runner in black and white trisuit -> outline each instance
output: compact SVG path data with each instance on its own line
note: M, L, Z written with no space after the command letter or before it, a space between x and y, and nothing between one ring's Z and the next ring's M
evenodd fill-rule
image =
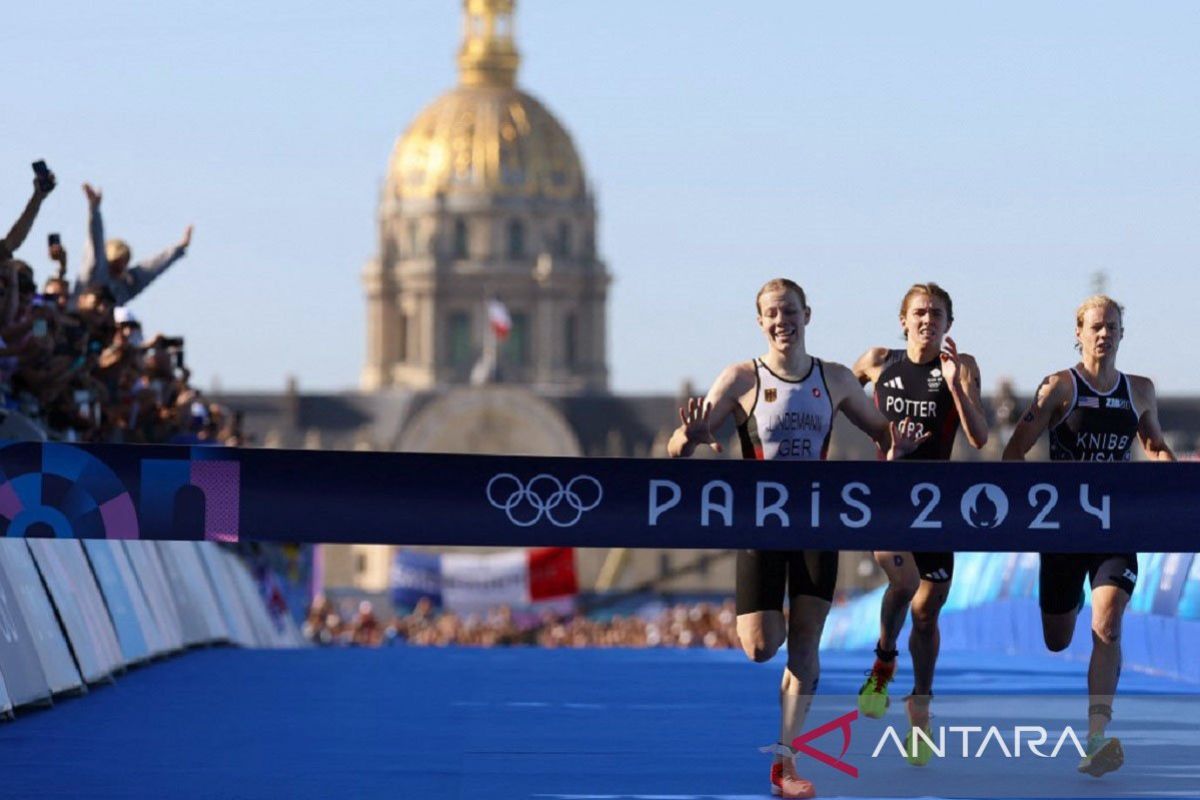
M899 318L906 341L905 349L872 348L862 355L852 369L861 384L873 383L875 404L892 423L909 418L919 434L928 433L930 437L905 460L949 460L960 424L970 445L980 449L987 442L988 428L980 397L980 373L974 358L958 351L954 340L946 336L954 320L951 295L933 282L913 285L903 297ZM913 624L909 640L914 676L913 692L906 700L910 725L928 729L934 671L939 648L938 615L949 594L954 564L954 553L877 551L874 555L890 581L882 601L876 659L859 694L859 710L866 716L882 718L890 703L887 686L895 674L898 638L911 602ZM922 738L913 750L911 728L906 752L911 763L924 765L933 753Z
M1049 430L1051 460L1061 461L1128 461L1136 439L1149 459L1174 461L1158 421L1155 389L1151 379L1119 372L1114 364L1123 333L1123 308L1109 297L1098 295L1085 300L1076 313L1076 340L1082 357L1074 367L1045 377L1030 408L1015 429L1004 451L1005 460L1022 460L1043 432ZM1105 737L1121 667L1120 635L1122 616L1138 579L1137 553L1041 554L1039 591L1044 636L1048 648L1058 652L1069 646L1084 599L1083 581L1089 578L1092 591L1092 651L1088 675L1089 705L1089 736L1086 755L1078 769L1096 777L1120 767L1125 755L1118 739Z
M802 287L787 279L774 279L763 286L756 299L759 326L767 338L768 348L763 357L729 366L721 373L705 398L693 398L680 412L681 423L667 445L671 457L689 457L700 444L722 451L713 434L732 413L737 426L743 457L779 461L824 459L835 414L840 412L873 438L891 459L913 451L924 439L915 433L901 434L872 405L847 367L818 359L805 352L805 329L811 315ZM777 755L771 774L771 793L789 798L814 797L812 783L797 776L791 743L799 735L819 677L818 643L834 592L838 558L837 551L737 551L737 631L745 654L757 663L770 660L786 640L787 662L780 690L781 722L779 743L770 749ZM783 612L785 594L791 611L786 621Z

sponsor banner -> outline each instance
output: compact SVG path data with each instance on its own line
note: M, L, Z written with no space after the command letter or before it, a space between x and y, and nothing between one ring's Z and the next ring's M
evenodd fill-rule
M1118 551L1193 552L1200 521L1200 463L762 462L738 460L587 459L36 443L0 445L0 535L118 539L193 539L457 545L711 548L1093 552Z
M1200 694L1117 696L1106 736L1119 740L1124 764L1098 780L1089 771L1089 745L1086 695L1011 694L935 696L929 727L913 735L902 706L877 720L860 714L857 696L817 695L801 732L789 743L796 753L796 771L816 784L822 796L848 797L1083 798L1190 795L1200 783L1200 764L1195 757L1196 742L1200 739ZM760 755L765 775L770 756ZM914 769L912 761L928 768Z
M396 553L391 575L393 600L396 605L411 607L426 597L434 604L461 613L479 612L499 607L524 608L554 599L574 596L578 591L573 549L569 548L538 548L497 553L479 554L451 553L442 555L404 551Z

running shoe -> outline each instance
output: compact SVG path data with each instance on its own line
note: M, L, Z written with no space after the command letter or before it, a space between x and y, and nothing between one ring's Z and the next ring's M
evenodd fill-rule
M1124 759L1123 747L1118 739L1105 737L1100 733L1089 737L1087 747L1087 753L1078 766L1078 771L1097 777L1118 769L1122 766Z
M773 796L785 798L812 798L816 796L814 786L810 781L798 777L794 763L789 759L784 762L777 762L772 765L771 774L771 792Z
M931 731L929 706L931 698L927 696L908 696L906 700L906 709L910 725L910 729L905 739L904 747L906 760L913 766L926 766L934 754L930 743ZM917 737L915 732L917 728L922 729L927 736Z
M887 687L894 677L896 666L896 661L885 662L877 658L872 668L867 674L867 678L860 690L858 697L858 706L861 713L865 716L878 719L884 716L890 704Z

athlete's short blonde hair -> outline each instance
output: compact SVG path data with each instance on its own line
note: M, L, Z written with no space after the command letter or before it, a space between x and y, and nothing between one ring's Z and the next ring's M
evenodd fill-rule
M791 291L797 294L801 302L802 307L807 308L806 296L804 290L795 282L786 278L776 278L770 280L763 285L756 296L756 312L761 315L761 308L759 302L763 294L773 291Z
M903 297L899 314L903 318L907 311L909 304L914 297L921 294L934 298L942 300L946 308L948 324L954 321L952 298L949 293L937 283L933 282L913 284Z
M1123 320L1124 310L1123 306L1109 296L1101 294L1097 294L1085 299L1076 310L1076 326L1077 330L1083 327L1083 319L1087 311L1094 308L1101 308L1105 309L1112 308L1117 310L1119 323L1123 330Z
M131 256L131 251L129 246L124 240L118 239L109 239L105 244L106 259L110 264L122 260L128 260Z

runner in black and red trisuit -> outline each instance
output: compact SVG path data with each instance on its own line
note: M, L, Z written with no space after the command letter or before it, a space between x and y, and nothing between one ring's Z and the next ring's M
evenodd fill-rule
M870 348L852 368L861 384L873 383L876 407L892 422L908 418L918 434L929 433L929 437L907 460L949 460L960 425L971 445L979 449L987 442L987 425L980 397L980 372L973 357L958 352L954 340L946 336L954 319L950 295L934 282L912 286L901 301L900 320L906 341L905 349ZM859 709L865 716L882 717L890 703L887 688L896 671L897 641L911 602L913 622L909 643L915 682L906 706L911 725L928 729L933 677L939 646L938 615L949 593L954 564L953 553L877 551L874 556L890 580L881 607L880 633L875 662L859 694ZM909 730L909 762L925 764L932 753L921 739L914 754Z

